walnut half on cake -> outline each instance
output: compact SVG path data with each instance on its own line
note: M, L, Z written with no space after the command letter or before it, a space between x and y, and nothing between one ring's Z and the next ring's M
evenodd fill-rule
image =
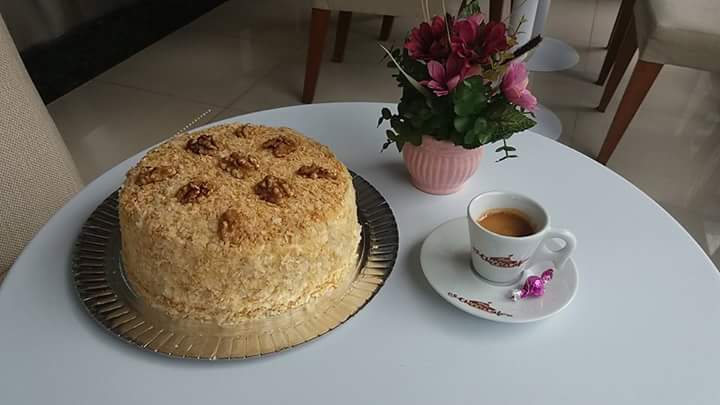
M301 306L337 287L344 277L355 270L360 231L351 176L345 166L337 160L328 148L290 129L245 124L216 126L190 134L181 134L153 149L130 171L120 193L119 204L123 265L131 285L143 299L173 316L225 324L270 317Z

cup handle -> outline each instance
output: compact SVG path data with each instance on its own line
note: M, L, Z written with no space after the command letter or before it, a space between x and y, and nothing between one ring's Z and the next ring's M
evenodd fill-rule
M564 229L551 229L546 232L546 234L538 247L531 262L536 262L548 260L554 263L556 269L561 269L574 250L577 244L575 236L569 231ZM563 240L565 242L565 246L556 251L551 250L547 245L550 240L555 238Z

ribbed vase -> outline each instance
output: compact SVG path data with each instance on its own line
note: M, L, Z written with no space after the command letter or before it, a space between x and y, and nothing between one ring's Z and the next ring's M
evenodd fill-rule
M455 145L450 142L437 140L430 136L424 135L420 147L407 143L403 147L402 153L405 164L410 174L413 185L422 191L430 194L445 195L456 192L461 189L464 184L477 170L484 148L468 149Z

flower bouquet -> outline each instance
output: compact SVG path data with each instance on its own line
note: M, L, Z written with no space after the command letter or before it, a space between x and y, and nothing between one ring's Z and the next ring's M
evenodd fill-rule
M384 49L390 59L388 66L398 69L394 76L403 91L396 115L384 107L377 126L388 120L391 128L386 131L387 140L382 149L394 144L402 153L413 182L420 190L435 194L447 194L457 191L477 169L484 145L500 141L504 142L495 151L504 153L498 161L517 157L515 148L507 144L506 140L516 133L533 127L532 112L537 108L537 101L527 88L528 80L526 68L519 58L540 43L541 37L536 37L518 48L516 39L519 27L509 30L503 22L488 21L480 11L475 0L462 2L457 14L430 17L425 10L425 21L411 30L402 49Z

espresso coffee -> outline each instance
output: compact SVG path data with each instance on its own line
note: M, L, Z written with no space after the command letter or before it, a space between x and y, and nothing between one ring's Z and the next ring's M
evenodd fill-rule
M522 237L534 234L536 231L531 223L525 214L518 210L508 208L504 209L495 209L486 211L481 217L476 220L478 224L487 230L501 235L515 237Z

